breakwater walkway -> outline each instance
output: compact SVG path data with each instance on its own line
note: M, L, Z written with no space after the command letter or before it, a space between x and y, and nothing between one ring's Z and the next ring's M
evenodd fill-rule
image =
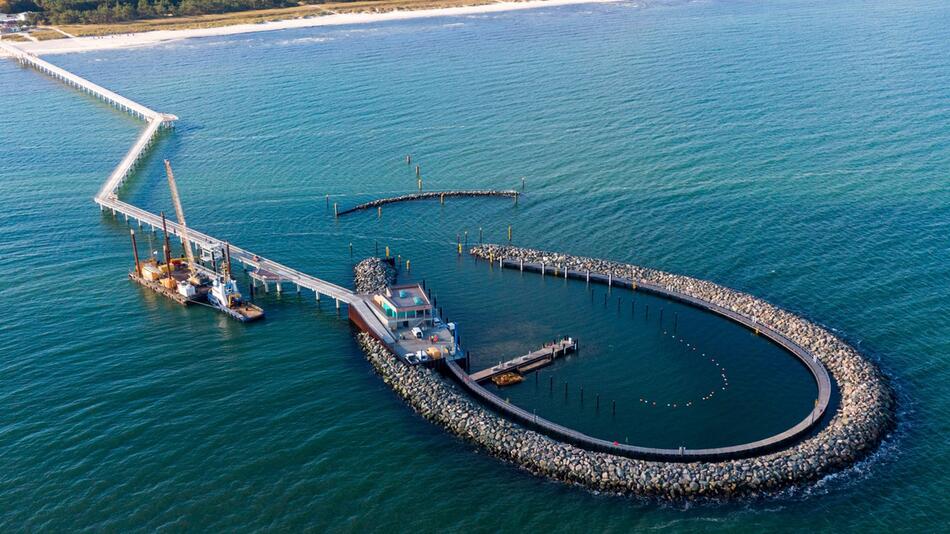
M512 190L451 190L445 191L421 192L374 200L343 210L336 212L337 217L355 212L379 207L388 204L411 201L431 199L439 199L442 203L447 198L470 197L506 197L518 199L520 192Z
M123 215L127 221L134 220L141 226L149 226L154 231L162 226L161 216L119 200L118 190L131 175L154 142L163 128L171 128L178 117L172 114L158 112L109 90L5 42L0 41L0 48L20 64L33 68L79 90L94 96L146 122L145 128L123 158L110 174L94 198L102 211L109 211L115 216ZM272 282L276 284L289 283L296 285L296 289L305 288L313 292L317 300L323 295L334 299L338 310L342 304L359 304L364 298L348 289L307 274L229 243L232 258L247 267L273 274ZM196 247L206 250L224 247L226 241L188 227L189 238ZM181 226L168 219L167 224L170 233L181 238Z

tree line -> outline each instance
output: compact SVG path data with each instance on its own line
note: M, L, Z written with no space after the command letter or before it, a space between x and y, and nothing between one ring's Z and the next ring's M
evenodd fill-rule
M38 22L53 24L92 23L108 23L171 16L184 16L292 6L298 5L298 1L286 0L0 0L0 13L14 13L26 11L37 12L36 18Z

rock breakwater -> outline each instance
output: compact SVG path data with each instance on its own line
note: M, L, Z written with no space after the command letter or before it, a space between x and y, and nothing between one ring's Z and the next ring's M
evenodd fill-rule
M337 216L340 216L354 212L379 207L387 204L419 200L432 199L441 199L453 197L506 197L515 198L519 196L519 192L512 190L453 190L449 191L422 192L374 200L338 212Z
M751 458L712 462L677 463L635 459L585 449L553 439L509 421L480 405L433 369L405 366L381 342L364 333L358 339L370 362L388 385L422 416L446 428L449 432L483 447L493 455L516 464L533 473L567 483L580 485L592 490L671 500L720 499L776 493L791 486L804 484L850 466L875 448L893 424L893 395L880 371L851 347L817 325L756 298L709 282L626 264L497 245L481 245L472 249L474 255L495 260L502 258L555 265L573 270L594 272L649 281L756 318L805 347L822 360L839 386L842 400L828 425L815 435L779 451Z

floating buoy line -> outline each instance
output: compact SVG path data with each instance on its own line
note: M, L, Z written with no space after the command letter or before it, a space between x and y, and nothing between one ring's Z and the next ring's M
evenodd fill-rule
M639 397L639 404L650 407L665 407L673 409L684 407L692 407L699 402L703 402L711 400L718 392L727 391L729 386L728 377L726 373L726 368L718 361L704 352L700 352L697 346L691 343L685 341L683 337L677 337L675 330L675 321L674 324L674 333L672 334L665 330L661 333L665 336L670 334L673 340L678 340L681 344L685 344L684 351L693 353L699 358L706 359L718 369L721 383L719 388L712 389L700 397L698 401L691 399L685 401L667 402L647 397ZM604 306L606 307L609 296L609 291L605 293ZM660 320L662 323L663 313L663 307L660 310ZM645 317L649 318L649 306L647 306ZM633 300L631 310L636 310L636 304ZM592 289L591 292L591 301L594 301ZM618 298L618 311L620 307L620 301Z
M666 407L670 408L691 407L700 402L711 400L718 391L726 391L729 385L728 378L725 367L718 361L704 352L700 352L696 346L686 341L681 337L677 338L674 334L671 338L676 339L681 343L685 343L686 352L695 354L699 358L707 359L711 363L718 369L721 385L719 389L713 389L701 396L699 401L691 400L672 402L664 402L645 397L639 398L639 403L651 407ZM662 334L667 335L666 330Z

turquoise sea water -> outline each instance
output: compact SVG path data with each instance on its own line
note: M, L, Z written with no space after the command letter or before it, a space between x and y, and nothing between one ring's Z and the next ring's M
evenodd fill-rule
M768 502L676 507L599 495L543 481L491 458L412 414L373 373L333 308L290 293L262 297L269 319L248 328L206 311L180 309L141 291L123 277L130 264L126 223L100 215L90 199L142 127L140 123L11 61L0 63L0 300L0 524L4 530L183 530L544 529L625 531L633 529L936 530L948 522L947 384L950 202L950 8L940 1L800 1L772 2L624 3L193 40L146 49L57 56L50 60L158 110L182 117L122 195L151 210L170 209L160 159L172 158L191 225L323 278L349 286L352 262L387 245L412 261L412 277L426 279L482 365L524 351L562 332L582 339L582 354L542 372L573 388L567 404L529 383L507 390L513 401L596 434L670 445L757 438L807 414L813 389L803 369L759 339L680 309L679 335L726 364L730 389L706 408L649 413L635 403L640 398L686 399L721 383L707 361L690 362L658 324L630 314L628 295L589 295L583 285L490 269L453 253L457 233L501 242L512 224L515 244L618 259L705 278L761 296L834 329L881 365L900 393L900 425L879 454L850 471ZM402 159L410 151L422 166L426 188L518 187L524 175L528 192L516 208L507 200L471 200L394 206L333 221L324 195L343 206L414 189L415 178ZM619 402L618 419L609 421L575 398L578 386Z

